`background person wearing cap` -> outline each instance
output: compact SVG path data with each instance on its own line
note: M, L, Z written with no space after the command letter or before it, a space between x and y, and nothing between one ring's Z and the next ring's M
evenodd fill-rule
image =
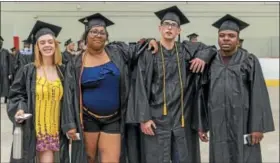
M195 33L193 33L187 36L188 37L190 42L198 42L198 37L199 35Z
M231 163L243 163L262 162L260 144L263 137L263 133L274 131L274 126L273 119L268 92L264 79L261 66L257 57L248 52L238 48L240 31L250 25L242 21L237 18L227 14L212 25L219 29L218 36L218 43L220 48L210 66L205 73L202 81L203 85L199 91L197 103L194 109L198 112L194 118L197 121L194 124L199 132L201 140L207 142L208 138L206 133L209 129L210 135L210 163L224 162ZM248 135L247 139L243 138ZM249 143L245 144L248 139Z
M97 150L100 149L101 162L112 162L116 163L125 161L124 141L125 113L127 106L127 101L129 90L130 73L129 68L131 65L136 63L141 52L148 48L148 42L144 44L128 45L122 42L111 42L107 44L108 36L107 27L113 25L114 23L99 13L78 20L86 25L86 30L83 36L87 46L86 50L80 55L73 59L73 65L68 64L65 79L65 90L66 96L74 97L76 98L65 98L63 111L65 114L62 113L62 128L69 136L73 140L72 145L72 153L71 162L86 162L90 163L94 162ZM85 141L77 141L76 133L85 133L80 135L80 138ZM154 41L150 41L150 44L157 43ZM86 147L86 151L82 150Z
M20 50L20 54L25 55L32 55L31 42L31 41L27 39L22 41L24 43L23 47L24 46L22 50Z
M34 51L33 46L34 48L34 43L32 43L32 39L30 35L26 40L22 41L24 42L24 48L19 52L20 54L18 55L18 59L16 63L17 67L15 71L17 72L19 69L25 65L34 61L34 57L32 56L34 56L33 51ZM32 48L30 47L31 45L32 47Z
M1 95L0 97L4 97L4 103L8 103L7 102L9 91L10 84L9 83L9 78L11 78L10 65L10 54L8 50L4 48L3 47L3 43L4 39L0 36L0 68L0 72L2 75L1 79L0 77L1 83L0 87L2 87L0 94ZM1 99L0 101L1 103Z
M198 41L198 37L199 35L195 33L193 33L187 36L189 39L189 41L184 41L187 45L190 44L191 44L191 48L189 48L190 53L194 54L197 53L197 49L198 50L206 46L206 45L201 42ZM212 46L213 48L215 47L213 46Z
M136 117L127 117L127 121L141 124L141 131L145 134L141 135L144 143L141 150L144 154L144 158L143 162L161 163L178 162L184 163L187 162L200 162L199 140L197 132L191 129L190 123L191 121L191 109L193 102L193 97L195 89L195 79L196 75L193 71L191 63L196 62L194 68L194 72L202 71L205 62L198 58L191 60L196 57L205 57L209 59L214 56L208 55L198 55L189 53L189 48L193 48L192 44L184 42L175 42L176 37L180 34L181 30L180 26L190 22L179 9L176 5L155 13L160 20L159 30L161 37L159 44L159 52L155 55L150 55L149 52L143 54L139 59L137 67L137 75L135 87L135 111L129 106L127 112L128 115L133 115Z
M64 45L66 47L64 52L62 54L62 63L66 65L68 62L69 61L71 61L73 56L75 55L75 44L71 39L71 38L67 40Z
M19 162L29 163L42 162L54 163L55 162L69 162L69 156L68 141L65 135L61 135L60 128L60 119L61 105L63 93L63 85L64 67L61 62L62 62L61 53L56 38L62 28L60 27L40 21L37 21L32 30L31 35L34 39L34 52L35 58L34 63L27 64L19 70L11 87L9 96L10 98L7 109L8 116L13 123L21 123L24 135L23 144L23 158ZM34 115L24 123L16 117L23 115L25 113L29 113ZM57 158L55 161L55 152L59 152L61 161ZM10 162L16 162L12 157Z

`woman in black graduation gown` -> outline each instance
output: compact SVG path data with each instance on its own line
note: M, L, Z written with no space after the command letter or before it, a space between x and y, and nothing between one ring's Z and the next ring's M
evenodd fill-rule
M10 98L7 109L8 116L13 123L20 123L23 130L23 155L22 159L16 161L23 163L34 163L38 161L43 162L59 162L55 159L55 155L59 150L61 153L60 162L69 162L68 157L63 156L63 152L68 154L68 151L63 151L67 138L60 133L60 115L63 92L63 79L64 67L61 62L62 62L61 55L58 43L55 38L62 28L60 27L40 21L37 21L31 33L36 41L35 48L35 62L26 65L19 70L16 75L10 90L9 98ZM29 113L33 115L30 119L21 122L17 117L22 115L25 113ZM11 154L11 162L16 162L13 158L13 154Z
M86 22L86 30L84 36L88 48L80 55L73 60L73 64L67 64L65 79L65 91L64 106L62 116L62 129L72 140L72 154L71 158L72 162L92 163L95 159L97 148L101 156L101 162L125 162L124 138L125 128L125 114L127 106L127 102L129 91L129 67L135 61L140 53L140 49L144 49L147 44L126 45L120 42L113 42L105 45L108 38L108 34L106 27L115 24L98 13L82 19L81 22ZM79 134L80 140L78 140L77 134Z

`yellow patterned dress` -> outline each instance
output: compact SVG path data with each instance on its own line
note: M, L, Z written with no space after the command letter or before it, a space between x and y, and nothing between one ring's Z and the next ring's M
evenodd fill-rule
M36 83L36 108L35 113L36 117L35 119L37 144L36 145L36 151L45 151L49 150L54 151L59 151L59 134L60 112L60 102L62 99L63 92L63 88L60 80L58 79L54 81L47 81L46 78L37 76Z

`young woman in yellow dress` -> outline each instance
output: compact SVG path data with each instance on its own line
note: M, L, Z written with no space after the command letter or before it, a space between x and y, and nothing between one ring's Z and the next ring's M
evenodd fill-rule
M56 38L62 27L60 27L40 21L37 21L31 33L31 37L33 35L35 41L34 48L35 61L22 67L17 74L11 87L9 99L10 98L7 110L9 117L13 123L21 123L23 131L23 158L19 161L22 163L34 163L38 161L41 163L50 163L55 162L55 152L60 151L60 146L63 146L65 137L60 134L60 119L61 103L63 95L63 76L64 68L62 64L62 60L58 42L57 43ZM17 117L25 113L29 113L33 115L30 119L23 121L19 121ZM59 162L66 162L68 161L63 159ZM60 158L64 158L62 154Z

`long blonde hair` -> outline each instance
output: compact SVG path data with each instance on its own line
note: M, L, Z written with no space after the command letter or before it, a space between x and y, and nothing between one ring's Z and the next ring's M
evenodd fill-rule
M59 46L59 42L58 41L54 39L55 43L55 54L53 56L53 61L54 65L61 65L62 63L62 58L61 51ZM43 62L42 57L42 55L39 49L39 45L38 40L35 45L34 51L35 57L34 63L36 67L38 67L42 66Z

